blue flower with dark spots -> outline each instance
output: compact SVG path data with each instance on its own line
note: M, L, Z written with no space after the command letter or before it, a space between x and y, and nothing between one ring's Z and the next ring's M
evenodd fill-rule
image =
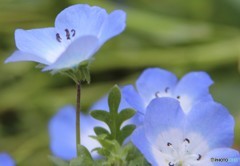
M70 69L75 68L82 62L90 60L92 56L96 53L105 42L111 38L121 33L125 28L126 15L124 11L120 10L116 10L109 14L104 9L96 6L92 6L81 4L68 7L58 14L55 21L55 27L51 27L45 28L28 30L18 29L15 32L15 40L17 49L4 63L22 61L33 61L44 65L43 71L47 71L49 70L56 71L64 69Z
M179 81L176 76L172 73L166 70L158 68L149 68L144 71L136 81L136 88L132 85L128 85L122 88L122 92L123 96L130 106L136 109L138 113L144 115L146 110L146 108L152 99L164 97L170 97L179 100L181 106L184 112L188 113L195 104L201 101L206 101L213 100L211 95L209 92L209 87L213 82L207 73L203 72L191 72L187 74Z
M192 106L191 111L186 114L183 110L180 102L176 99L166 97L164 98L157 98L152 100L148 106L144 118L143 125L137 128L132 135L132 140L134 144L143 154L150 164L154 166L239 166L239 162L217 162L216 159L239 159L240 155L238 151L230 148L233 144L234 132L234 120L225 107L212 101L204 102L200 102Z

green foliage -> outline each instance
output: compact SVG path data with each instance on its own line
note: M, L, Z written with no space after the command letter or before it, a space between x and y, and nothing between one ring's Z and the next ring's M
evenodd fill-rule
M108 130L101 127L95 127L94 130L97 136L99 136L103 134L107 136L105 137L110 140L116 140L121 146L123 142L131 133L132 133L135 128L135 125L130 124L123 127L122 126L123 122L129 119L134 116L135 112L134 110L129 108L121 110L122 111L118 112L119 104L120 106L121 97L121 93L119 88L115 85L110 92L108 98L109 112L102 110L95 110L91 112L91 114L94 118L103 122L107 124L110 130L110 133Z
M80 156L70 161L70 165L68 166L92 166L93 164L93 160L90 153L87 149L87 148L81 145L78 146L78 151L80 155Z
M89 84L91 79L90 74L89 68L90 62L93 60L91 59L89 60L87 60L82 62L75 68L64 70L56 71L52 71L52 74L61 73L59 74L65 75L71 78L74 82L78 84L80 80L81 81L85 81Z
M108 140L106 135L103 134L98 136L93 136L91 137L99 141L102 146L103 147L94 149L96 151L101 155L105 157L106 158L102 159L100 163L104 166L148 166L148 164L143 155L137 150L135 146L134 146L130 143L121 146L116 140Z
M143 156L138 152L134 146L130 142L126 145L122 145L125 139L130 136L134 129L135 129L135 125L130 124L122 127L122 123L134 116L135 112L134 110L128 108L122 110L118 112L121 99L121 93L119 87L115 85L110 92L108 98L109 112L102 110L96 110L91 112L91 114L94 118L103 122L107 124L110 131L102 127L95 127L94 130L97 136L92 136L92 138L97 140L100 143L102 147L95 148L94 151L97 151L100 155L105 157L105 160L102 161L102 165L111 166L125 166L130 164L132 166L141 166L145 164L145 160Z
M78 151L80 152L80 156L71 160L69 163L56 157L50 156L49 157L52 162L57 166L95 166L94 162L89 151L88 152L87 148L81 145L78 146Z

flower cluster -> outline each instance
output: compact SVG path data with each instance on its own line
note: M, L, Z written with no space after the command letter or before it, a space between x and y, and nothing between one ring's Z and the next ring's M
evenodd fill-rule
M233 144L234 130L234 120L226 108L220 104L215 102L209 92L209 87L213 82L206 72L193 72L186 74L178 83L175 75L165 70L158 68L151 68L145 70L141 75L136 82L137 91L132 85L128 85L121 88L123 96L121 103L120 108L124 108L131 107L137 110L136 115L129 122L137 125L137 129L132 133L132 142L144 155L148 162L155 166L202 166L221 165L221 163L213 163L210 158L229 158L240 157L239 152L230 148ZM64 149L68 143L59 142L62 138L64 130L73 132L65 135L74 135L73 125L69 126L73 122L68 122L68 127L61 127L61 130L56 128L67 122L61 119L61 110L52 120L50 124L50 132L53 147L54 142L56 147L60 148L64 155L73 154L74 149L71 153L67 154L68 149ZM83 144L90 149L93 149L96 144L92 144L90 140L86 135L90 134L93 135L93 130L94 126L103 126L103 124L97 121L93 123L86 120L82 120L84 130L82 134L83 142L87 142L92 145ZM106 96L93 105L92 109L101 109L108 110L107 101ZM74 136L72 138L64 139L65 142L70 142L74 143ZM51 125L55 121L59 121L54 130ZM226 165L236 166L240 163L223 163ZM60 157L58 150L55 147L54 154ZM71 114L66 111L65 120ZM75 156L71 155L69 159Z
M75 115L75 108L69 105L62 108L59 111L49 122L50 147L54 155L65 160L71 160L75 162L77 150L78 152L78 164L83 161L79 158L85 155L79 155L80 147L75 142L81 137L82 144L91 152L94 159L99 159L101 154L105 157L109 155L119 160L117 165L121 165L121 161L130 158L126 153L130 148L121 148L122 144L126 144L132 142L135 146L144 156L148 163L155 166L240 166L238 162L219 163L212 160L219 158L240 158L239 152L231 148L234 137L234 119L223 105L215 102L209 91L209 87L214 83L207 73L203 72L191 72L187 74L180 80L172 73L163 69L157 68L149 68L144 71L137 80L135 85L129 85L121 87L122 98L118 87L109 94L108 101L106 95L91 107L93 117L81 113L79 118L79 114ZM71 69L77 69L82 64L87 61L87 65L94 54L107 40L121 33L125 27L126 13L120 10L116 10L109 14L103 9L99 7L92 7L88 5L73 5L62 11L56 18L55 23L55 27L29 30L18 29L15 33L16 45L18 49L4 62L29 61L34 61L44 65L43 71L49 71L56 72ZM0 165L2 159L5 164L10 166L15 164L7 154L0 154ZM77 112L80 113L80 80L76 83L79 83L78 94ZM81 127L81 136L77 135L75 124L77 129ZM128 108L132 108L136 110L136 114L134 116L134 110ZM120 153L123 157L116 156ZM75 120L76 116L80 121ZM103 148L97 148L102 145ZM111 147L109 150L105 147ZM108 163L114 163L113 160ZM131 138L127 137L131 134ZM112 150L114 153L108 152Z

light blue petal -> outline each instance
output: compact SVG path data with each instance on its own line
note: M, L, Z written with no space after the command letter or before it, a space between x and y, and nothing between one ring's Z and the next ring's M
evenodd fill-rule
M93 36L83 36L81 37L80 37L71 43L68 47L56 61L55 63L44 68L43 71L53 70L57 70L69 68L73 68L85 60L89 59L98 49L99 47L99 42L97 38Z
M209 152L206 157L214 166L239 166L240 164L240 155L238 151L233 149L227 148L217 148L219 149L215 149ZM220 159L223 161L216 161ZM212 159L213 161L210 160Z
M12 55L5 60L5 63L13 62L22 61L33 61L41 63L47 65L50 63L46 61L46 60L39 57L38 56L27 53L26 53L19 51L15 51Z
M152 164L154 166L159 166L159 164L165 165L163 159L159 155L157 159L160 161L156 161L156 157L155 159L154 156L152 152L152 148L156 148L154 147L153 147L146 137L143 127L138 127L133 133L131 139L133 143L140 151L144 156L148 162Z
M143 98L145 107L149 104L152 99L156 97L156 93L165 93L166 90L171 91L174 86L176 85L177 79L175 75L168 71L158 68L151 68L144 70L144 71L138 79L136 83L136 86L139 93L142 98Z
M15 162L9 154L5 153L0 153L0 166L15 166Z
M126 13L124 11L120 10L116 10L111 13L110 14L104 24L100 35L100 39L101 43L103 43L109 39L119 34L125 29L126 23Z
M175 97L180 96L180 101L184 111L187 112L189 112L190 111L192 106L198 102L201 101L209 101L213 100L212 97L209 92L209 85L210 87L213 83L212 79L211 79L207 73L203 72L191 72L187 74L179 81L179 82L175 88L174 93L174 95Z
M52 153L56 156L66 160L69 160L75 157L76 157L76 153L75 122L75 108L72 106L65 106L50 120L49 124L50 146ZM81 114L80 120L81 126L81 144L85 146L90 150L100 146L97 141L96 141L88 136L90 135L95 135L93 129L95 126L99 125L97 121L87 115ZM93 157L96 157L96 154L93 154Z
M183 129L185 120L185 115L182 110L179 103L176 99L164 97L165 98L157 98L151 101L147 108L147 111L145 115L144 123L144 127L146 135L149 141L150 142L155 143L161 133L174 129L179 129L180 131ZM174 134L171 138L167 138L170 140L164 140L162 141L168 142L175 138ZM163 145L157 145L157 143L156 142L156 146L160 147Z
M210 149L222 147L229 147L233 144L234 130L234 120L225 107L217 103L213 102L209 101L211 102L202 102L195 105L192 109L187 116L186 126L185 127L185 131L189 132L189 133L193 132L197 132L202 135L202 136L207 142L210 148Z
M15 32L15 40L17 48L21 51L28 54L37 56L42 59L49 63L53 63L59 56L63 51L64 49L56 39L56 33L54 28L43 28L41 29L37 29L27 30L17 29ZM31 60L38 61L37 57L36 60L33 59ZM28 60L29 60L27 56L26 58Z
M60 12L56 18L55 23L55 25L57 32L62 36L60 37L66 39L66 34L65 29L69 29L69 31L74 30L75 32L75 37L79 37L83 36L90 35L98 37L100 32L103 27L104 22L107 20L107 12L103 9L99 7L93 6L95 7L91 7L88 5L77 4L69 7Z
M131 85L126 85L128 86L124 86L121 90L123 98L124 98L129 105L135 109L142 114L145 114L145 107L143 103L144 103L142 99L138 93L136 92L135 88Z

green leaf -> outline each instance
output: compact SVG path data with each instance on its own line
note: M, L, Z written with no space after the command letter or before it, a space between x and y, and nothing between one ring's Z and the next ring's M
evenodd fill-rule
M105 134L106 135L110 135L109 131L102 127L95 127L94 130L95 134L98 135Z
M109 112L101 110L97 110L91 111L91 114L94 118L104 122L109 126L110 132L106 129L99 127L95 128L94 130L97 136L101 136L99 135L104 134L106 135L106 139L115 140L121 145L124 141L132 132L135 128L135 126L134 125L130 125L126 127L121 128L122 123L127 120L134 116L135 112L134 110L130 108L124 109L119 112L118 111L120 103L121 97L121 92L118 86L116 84L111 90L108 97Z
M59 73L63 75L65 75L69 77L74 81L76 82L74 83L78 83L80 81L86 81L89 85L90 81L91 76L90 78L90 76L89 65L91 61L92 60L87 60L85 61L84 61L77 66L78 67L59 70L54 70L50 73L54 74Z
M78 152L80 152L80 156L78 157L85 158L86 158L90 160L93 160L91 155L87 148L86 147L82 145L78 145L77 149L78 147Z
M146 161L144 157L140 156L131 161L130 162L128 165L129 166L150 166Z
M126 160L129 161L128 166L150 166L150 165L146 160L142 154L132 143L128 143L124 148L125 148L129 151L128 152Z
M48 156L51 161L57 166L69 166L69 163L59 158L52 156Z
M118 120L120 124L120 125L125 121L129 119L134 116L135 112L135 110L128 108L126 109L124 109L120 111L119 115Z
M87 148L81 145L78 146L78 151L80 152L80 156L79 157L74 159L70 161L70 166L93 166L93 160L90 153L87 149Z
M131 135L134 130L135 130L136 126L132 124L131 124L124 126L121 130L121 141L124 141L127 137ZM122 145L122 142L121 143Z
M109 116L109 112L101 110L93 110L95 111L91 111L91 113L90 113L92 117L94 117L96 119L106 123L107 124L109 124L110 117Z
M108 102L109 108L111 112L117 114L121 99L121 93L119 87L116 85L115 85L110 92L108 98Z

